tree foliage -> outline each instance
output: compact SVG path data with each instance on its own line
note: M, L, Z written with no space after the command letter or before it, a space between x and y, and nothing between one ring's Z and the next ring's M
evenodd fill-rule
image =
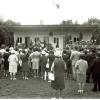
M9 31L8 26L15 25L20 25L20 23L17 23L11 20L7 20L7 21L0 20L0 47L2 44L9 45L10 45L14 42L10 42L13 41L12 34L13 33Z
M83 23L85 25L100 25L100 19L94 18L88 18L88 21Z

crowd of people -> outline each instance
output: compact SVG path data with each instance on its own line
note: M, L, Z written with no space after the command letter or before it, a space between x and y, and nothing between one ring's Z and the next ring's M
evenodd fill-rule
M26 80L29 79L30 75L31 74L33 78L39 78L49 81L47 82L51 82L51 87L56 90L56 94L58 92L60 92L58 97L62 97L62 93L64 88L65 88L65 79L69 78L71 74L74 81L77 81L79 87L78 92L78 93L83 94L84 90L84 87L85 83L89 83L91 78L93 81L94 86L92 91L95 92L100 91L100 49L98 48L92 48L79 46L74 45L73 47L71 46L72 47L67 46L66 48L62 50L59 48L54 49L50 50L44 49L46 48L40 49L36 47L35 47L32 49L27 48L27 49L18 48L1 46L0 53L0 70L3 66L4 73L2 73L6 78L9 74L11 80L16 80L16 75L18 72L19 70L22 74L22 78ZM50 72L54 73L55 77L55 79L56 80L52 81L48 78L48 76Z

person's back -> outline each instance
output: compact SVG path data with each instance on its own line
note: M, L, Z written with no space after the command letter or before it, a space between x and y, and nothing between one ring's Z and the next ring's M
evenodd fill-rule
M41 66L45 66L47 62L47 57L44 55L43 54L40 58L40 64Z
M81 74L86 74L86 71L88 66L87 61L81 59L77 61L76 64L77 65L78 63L79 66L79 70L77 71Z
M9 52L5 52L3 57L5 61L8 61L8 58L10 54Z
M54 72L58 75L64 74L65 69L64 65L65 66L64 60L60 58L56 58L58 59L55 59L54 64Z
M94 50L93 49L91 53L90 51L90 55L89 53L87 59L88 63L87 76L86 82L89 83L90 78L91 74L90 73L91 67L95 58L96 58L96 51Z
M79 58L79 54L81 54L77 51L73 51L71 55L71 60L78 60Z
M24 55L21 55L22 62L28 62L28 55L26 54L22 54Z
M18 61L18 59L16 55L10 55L8 59L9 63L9 65L17 65Z
M92 67L93 65L92 72L92 73L97 74L100 76L100 58L95 58L97 59L94 59L93 63Z
M93 61L96 57L95 53L91 53L93 54L88 54L88 59L87 59L89 67L91 67L91 65Z
M55 58L54 54L49 54L49 56L48 57L50 62L53 62Z

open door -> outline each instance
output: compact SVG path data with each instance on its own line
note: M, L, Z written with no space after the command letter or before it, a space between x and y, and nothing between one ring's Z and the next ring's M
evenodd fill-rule
M30 45L30 37L25 37L25 47L29 47Z

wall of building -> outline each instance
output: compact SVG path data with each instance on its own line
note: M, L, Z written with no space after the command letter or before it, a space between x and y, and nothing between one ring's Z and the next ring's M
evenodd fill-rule
M43 42L45 41L43 40L47 38L48 39L48 43L51 43L55 49L57 44L58 43L54 43L54 38L59 38L59 48L62 48L63 50L63 39L64 35L59 35L59 32L58 34L56 33L55 32L53 36L49 36L48 32L15 32L14 35L14 42L15 44L18 38L22 38L22 43L25 43L25 37L30 37L30 42L31 40L34 44L35 42L35 38L39 38L40 41Z
M92 34L92 30L90 29L87 28L89 27L83 27L85 26L81 27L79 26L78 28L77 26L73 27L73 26L71 27L67 26L69 27L65 26L67 27L63 26L59 26L59 27L55 25L56 26L44 26L46 27L42 26L30 26L24 27L26 26L20 27L20 26L16 28L16 31L14 31L14 43L16 43L16 40L21 37L22 39L22 41L20 42L25 43L25 37L29 37L31 42L35 43L35 39L38 38L40 38L38 39L42 42L44 42L45 39L47 43L51 43L53 46L54 47L56 48L57 44L57 42L54 43L54 38L58 39L59 43L59 47L62 49L64 48L65 44L65 36L67 35L71 36L72 41L76 40L75 39L75 38L79 38L79 32L82 32L83 36L83 40L86 41L91 39ZM53 32L53 35L48 34L51 32Z

